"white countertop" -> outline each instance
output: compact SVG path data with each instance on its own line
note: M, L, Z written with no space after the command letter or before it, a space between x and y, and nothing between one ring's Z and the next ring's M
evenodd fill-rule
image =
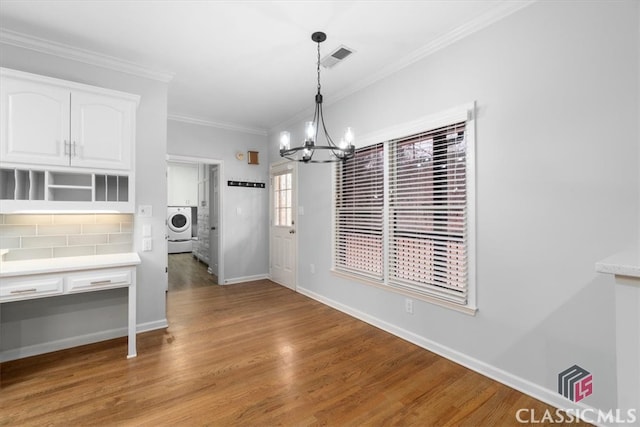
M619 253L606 258L596 263L595 267L598 272L631 277L640 278L640 252L630 251Z
M141 263L139 255L134 252L129 253L125 253L102 255L39 259L15 261L4 261L0 262L0 277L5 277L62 272L92 269L118 267L137 265Z

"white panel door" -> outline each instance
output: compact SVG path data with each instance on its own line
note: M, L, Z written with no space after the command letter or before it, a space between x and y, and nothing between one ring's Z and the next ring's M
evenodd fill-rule
M296 290L297 241L295 224L296 218L296 167L295 163L287 163L282 165L272 166L270 183L271 213L270 248L270 270L271 280L291 289Z
M69 165L69 149L70 93L68 89L7 77L3 77L0 86L0 141L2 161L35 164L60 165Z
M72 143L71 164L77 166L128 170L131 166L131 149L134 136L134 125L133 120L136 104L132 101L114 98L97 94L73 91L71 102L71 139Z

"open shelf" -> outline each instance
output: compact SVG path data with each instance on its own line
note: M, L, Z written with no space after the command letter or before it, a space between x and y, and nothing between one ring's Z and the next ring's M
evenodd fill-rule
M21 209L27 209L38 204L38 209L42 209L42 203L50 202L72 202L76 207L78 202L97 202L105 208L112 207L116 210L120 210L119 206L127 210L131 210L133 206L129 199L130 189L130 179L129 175L58 171L25 169L17 167L2 167L0 171L0 200L7 201L20 202ZM11 203L3 202L2 213L15 210ZM61 206L57 203L56 207Z
M103 175L95 174L95 201L118 202L124 202L128 201L128 186L129 180L128 176L116 175Z

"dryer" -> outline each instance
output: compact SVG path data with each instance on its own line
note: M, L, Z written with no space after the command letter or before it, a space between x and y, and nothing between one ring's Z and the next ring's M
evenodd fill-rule
M171 253L192 252L192 228L191 207L168 207L167 218L168 240L168 252Z

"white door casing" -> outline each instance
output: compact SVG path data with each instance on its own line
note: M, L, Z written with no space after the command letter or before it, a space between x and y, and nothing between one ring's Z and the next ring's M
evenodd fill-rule
M210 240L209 273L218 276L218 262L219 240L219 200L220 188L219 169L217 165L211 165L210 169L209 190L210 188L209 218Z
M296 228L297 216L297 193L296 189L297 177L297 165L293 161L272 165L270 173L270 274L271 280L291 289L296 290L297 240Z

